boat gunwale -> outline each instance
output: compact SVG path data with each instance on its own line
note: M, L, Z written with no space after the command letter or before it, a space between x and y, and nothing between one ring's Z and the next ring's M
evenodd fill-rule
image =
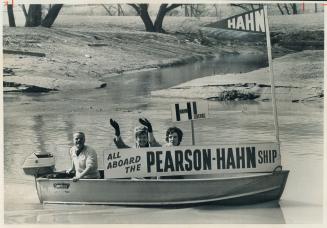
M269 172L251 173L255 175L234 176L228 177L223 177L205 178L201 178L179 179L129 179L118 179L120 178L114 179L85 179L81 179L78 181L89 182L99 181L102 182L154 182L194 182L209 181L228 180L233 179L233 180L237 179L252 178L265 176L276 175L280 174L285 175L289 173L289 170L283 170L281 171ZM35 179L37 182L50 181L71 181L74 179L72 178L53 178L39 177ZM250 174L250 173L246 173L246 174Z
M235 198L235 195L231 196L226 196L210 199L196 200L180 201L176 201L162 202L164 201L158 202L126 202L80 202L74 201L70 202L58 201L43 201L43 204L75 204L94 205L129 205L133 206L142 205L147 205L149 206L154 205L159 205L157 206L164 205L183 205L192 204L207 203L225 200ZM276 190L280 188L280 186L275 186L273 187L267 188L265 189L247 193L240 194L236 195L236 198L250 196L254 194L258 194ZM278 200L281 197L279 196Z

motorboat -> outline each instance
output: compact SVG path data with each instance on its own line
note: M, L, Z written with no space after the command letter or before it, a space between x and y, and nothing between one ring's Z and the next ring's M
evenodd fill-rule
M72 177L64 172L58 172L54 171L54 157L50 154L33 154L25 160L23 167L26 174L35 176L35 180L38 197L41 203L78 204L97 204L120 205L154 206L177 205L205 204L212 203L224 205L237 205L258 203L275 200L279 200L283 192L288 177L289 171L283 170L279 166L271 172L249 173L236 173L220 175L219 174L163 177L159 178L127 178L105 179L103 170L100 169L101 179L81 179L74 183Z

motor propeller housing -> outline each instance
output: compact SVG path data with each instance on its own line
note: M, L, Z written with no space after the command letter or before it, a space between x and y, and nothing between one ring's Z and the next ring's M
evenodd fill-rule
M55 160L52 154L48 153L33 153L27 157L23 165L23 169L25 174L28 175L38 176L48 174L50 174L54 172L55 164Z

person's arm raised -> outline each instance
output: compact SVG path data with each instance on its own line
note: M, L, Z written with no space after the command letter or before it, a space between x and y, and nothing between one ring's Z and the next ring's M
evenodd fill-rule
M114 120L110 118L110 124L115 130L115 138L113 140L117 148L130 148L129 146L125 144L120 135L120 128L118 123Z
M149 120L148 121L145 117L144 119L140 118L139 121L142 125L146 126L148 130L149 144L150 147L159 147L161 146L156 140L153 134L153 130L152 125Z
M110 118L110 122L111 126L115 129L115 133L116 137L119 137L120 135L120 128L118 123L114 120Z

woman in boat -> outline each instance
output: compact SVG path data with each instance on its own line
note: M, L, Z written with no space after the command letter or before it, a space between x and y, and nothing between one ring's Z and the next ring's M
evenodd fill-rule
M157 147L162 146L158 143L157 143L153 135L153 132L152 127L150 122L149 122L145 119L149 124L146 124L146 126L139 126L134 129L135 140L135 144L134 148L155 147ZM115 120L111 119L110 118L110 122L111 126L115 129L115 135L114 142L118 149L119 148L131 148L131 147L125 144L121 137L120 133L120 129L119 125ZM141 119L139 119L140 123L144 121Z
M72 166L71 169L67 170L66 173L71 174L74 170L75 172L75 176L72 181L77 181L82 178L87 179L96 179L100 178L100 175L98 170L97 155L94 149L87 145L85 145L85 134L82 132L76 132L73 136L74 145L70 150L70 154L72 162Z
M181 129L177 127L171 127L167 129L166 134L166 139L165 137L166 142L165 146L179 146L181 142L183 137L183 133Z
M165 137L166 144L163 146L168 146L166 147L173 146L179 146L181 142L183 137L183 133L181 129L177 127L169 127L166 132L166 139ZM151 129L151 134L149 134L149 141L153 144L158 145L156 146L161 146L156 140L153 134L152 125L145 117L145 119L141 119L141 117L139 120L141 124L148 128L149 129Z
M183 137L183 133L182 130L177 127L169 127L166 132L166 137L165 139L166 143L164 146L168 147L175 146L179 146L181 142ZM170 176L164 177L166 176L158 177L160 176L154 177L149 178L151 179L182 179L185 177L182 175L173 175L175 176ZM152 124L146 119L139 119L140 123L142 124L152 131ZM151 136L149 133L149 140L157 145L161 146L155 139L152 132Z

